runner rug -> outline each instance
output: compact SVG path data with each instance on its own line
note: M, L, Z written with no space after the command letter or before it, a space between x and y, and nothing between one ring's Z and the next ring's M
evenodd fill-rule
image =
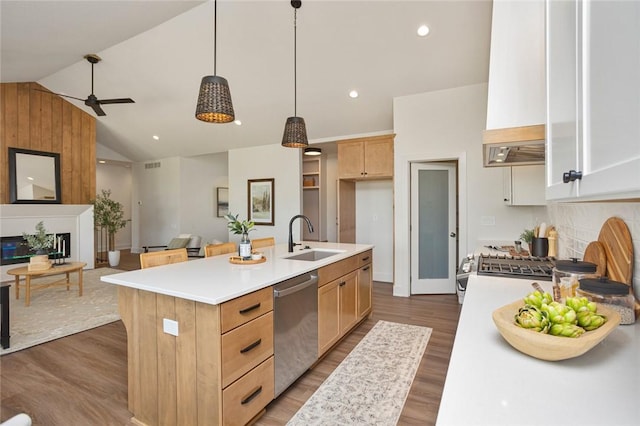
M287 424L296 425L396 425L401 413L415 375L432 332L432 328L382 321L378 321L369 332L300 409Z
M83 296L78 298L77 273L70 274L72 284L68 292L65 286L59 286L36 290L32 290L30 306L24 307L24 286L20 290L20 299L15 300L15 291L13 282L10 291L10 347L6 349L0 349L0 355L4 355L43 343L113 322L120 319L117 302L117 285L100 282L100 276L123 272L109 267L83 271ZM36 284L58 280L65 275L59 275L33 280Z

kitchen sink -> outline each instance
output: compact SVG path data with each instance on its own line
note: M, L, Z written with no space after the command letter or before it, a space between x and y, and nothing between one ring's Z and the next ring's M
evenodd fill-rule
M287 259L293 260L312 261L316 261L345 252L341 250L326 250L314 249L312 250L303 252L299 254L294 255L284 258Z

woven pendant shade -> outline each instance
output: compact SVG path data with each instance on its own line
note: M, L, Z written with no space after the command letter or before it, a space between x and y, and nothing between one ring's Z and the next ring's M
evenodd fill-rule
M303 148L308 146L308 142L305 122L302 117L288 117L285 126L282 142L282 146L294 148Z
M219 76L214 75L202 77L195 116L199 120L212 123L227 123L233 121L235 117L230 91L227 80Z

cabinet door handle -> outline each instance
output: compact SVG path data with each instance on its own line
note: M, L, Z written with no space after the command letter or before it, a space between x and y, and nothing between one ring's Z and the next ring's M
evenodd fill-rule
M339 286L344 286L346 283L346 281L343 281L339 283Z
M563 175L563 183L567 183L572 182L576 180L581 180L582 176L582 172L580 171L571 170L568 172L564 172Z
M245 314L253 310L260 308L261 304L262 303L258 303L256 304L251 306L240 310L239 311L240 314Z
M258 339L258 340L252 343L244 348L240 350L240 353L244 353L248 352L261 344L261 339Z
M243 405L248 403L254 399L256 397L262 392L262 386L260 386L255 390L248 396L241 400L241 404Z
M371 268L369 266L367 266L361 269L364 271L367 271Z

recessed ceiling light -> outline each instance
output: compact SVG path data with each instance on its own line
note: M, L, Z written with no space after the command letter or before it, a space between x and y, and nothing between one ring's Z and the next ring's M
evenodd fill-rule
M35 179L32 177L27 177L27 179L32 181Z
M159 136L155 135L153 135L153 139L157 141L158 139L159 141Z
M101 164L105 164L107 162L104 160L99 160L98 162Z
M237 119L234 121L235 124L239 126L243 124L242 123L241 120Z
M418 36L423 37L427 36L429 34L430 30L428 26L426 25L422 25L418 28L417 32Z
M352 90L349 92L349 96L352 98L357 98L359 95L357 91L356 90Z

